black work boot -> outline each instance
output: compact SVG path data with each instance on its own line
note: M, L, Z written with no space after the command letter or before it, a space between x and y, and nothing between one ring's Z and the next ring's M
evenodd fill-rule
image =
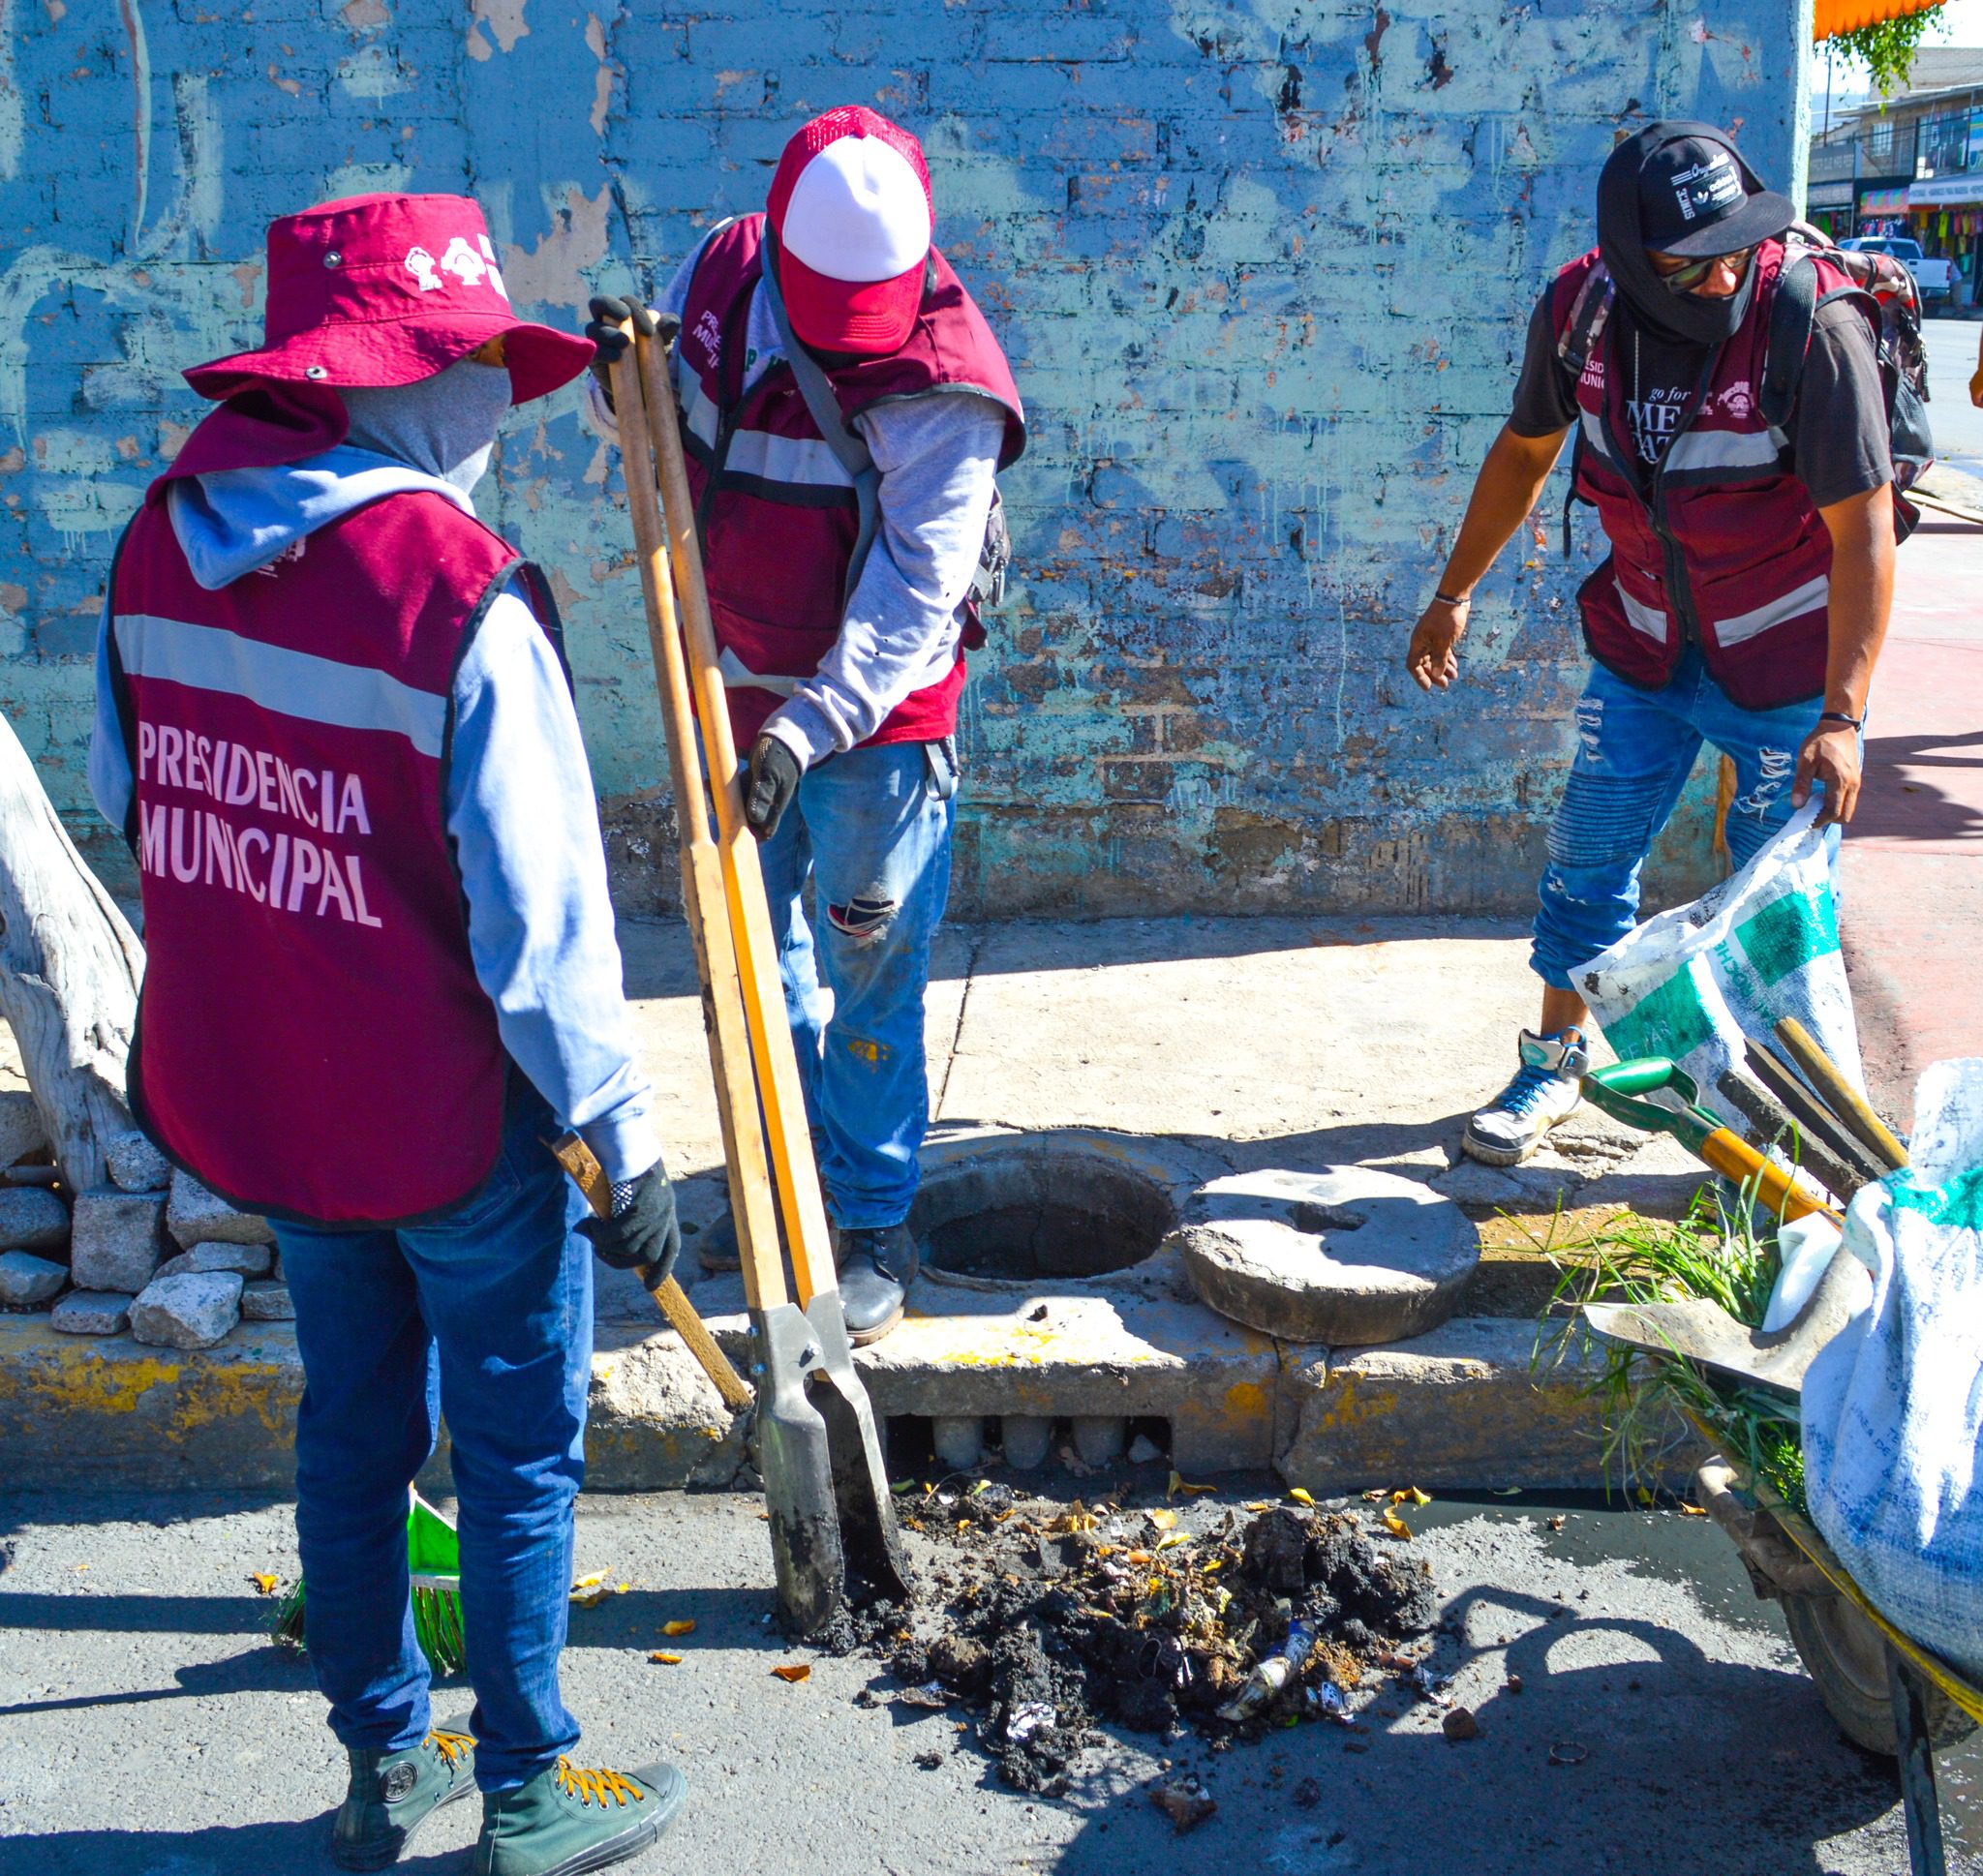
M332 1859L341 1868L363 1871L381 1870L397 1860L414 1830L438 1808L473 1791L474 1741L465 1719L433 1729L417 1746L394 1752L350 1750L350 1787L336 1817L330 1847Z
M717 1219L693 1236L693 1252L705 1271L727 1271L741 1268L741 1251L733 1209L727 1203ZM788 1242L780 1202L774 1196L774 1209L778 1219L780 1255L788 1254ZM814 1138L814 1157L817 1162L819 1142Z
M833 1239L844 1322L851 1346L864 1346L886 1335L901 1318L907 1287L917 1273L920 1258L917 1244L906 1223L885 1226L860 1228L833 1227Z

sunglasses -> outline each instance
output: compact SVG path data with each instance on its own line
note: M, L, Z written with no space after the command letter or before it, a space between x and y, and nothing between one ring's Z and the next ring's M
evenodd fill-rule
M1684 263L1670 271L1661 268L1659 258L1655 257L1653 264L1666 289L1677 294L1690 292L1705 282L1715 270L1725 265L1732 268L1739 282L1756 249L1752 247L1727 255L1708 257Z

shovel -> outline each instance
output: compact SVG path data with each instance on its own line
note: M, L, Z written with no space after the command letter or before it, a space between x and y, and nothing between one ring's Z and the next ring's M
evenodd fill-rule
M1582 1078L1583 1095L1602 1110L1640 1131L1664 1133L1677 1139L1708 1166L1743 1187L1754 1186L1759 1200L1782 1221L1817 1213L1843 1225L1841 1215L1802 1191L1785 1171L1698 1104L1698 1084L1667 1058L1636 1058L1587 1072ZM1668 1091L1685 1104L1678 1109L1641 1097Z
M757 1459L764 1479L781 1620L799 1636L817 1631L849 1600L906 1598L909 1581L872 1409L852 1364L755 842L744 821L739 772L703 576L675 402L659 344L624 326L631 342L612 367L614 399L681 834L684 894L700 972L746 1295L757 1345ZM788 1287L773 1199L773 1177L787 1230L797 1300Z

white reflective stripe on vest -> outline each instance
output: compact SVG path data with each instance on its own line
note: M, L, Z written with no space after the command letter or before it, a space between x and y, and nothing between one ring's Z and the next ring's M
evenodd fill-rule
M792 697L805 680L793 677L758 675L745 666L734 650L726 646L720 650L717 670L726 688L758 688L784 698Z
M747 474L766 481L852 490L854 484L824 439L800 439L741 427L733 435L724 465L725 473ZM685 420L692 435L711 452L716 446L720 421L718 408L704 393L699 378L684 370L678 372L678 387Z
M1715 468L1775 468L1786 439L1779 430L1748 432L1690 429L1677 438L1665 454L1664 469L1670 472Z
M1580 413L1585 445L1594 450L1607 462L1613 461L1602 418L1598 413L1586 408Z
M1629 623L1663 646L1667 635L1666 619L1664 613L1636 600L1625 588L1622 583L1614 580Z
M117 615L114 622L118 654L127 675L239 697L270 711L299 719L346 728L404 735L422 755L439 758L444 741L446 697L416 689L386 673L253 640L230 631L145 614Z
M1743 643L1775 626L1794 618L1828 606L1829 575L1818 575L1776 600L1749 612L1715 621L1713 627L1716 642L1724 649Z

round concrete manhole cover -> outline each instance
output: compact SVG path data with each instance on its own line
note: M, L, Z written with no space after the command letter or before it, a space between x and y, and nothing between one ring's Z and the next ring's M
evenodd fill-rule
M1192 1222L1172 1234L1200 1295L1212 1309L1249 1327L1289 1340L1342 1346L1390 1342L1423 1334L1449 1317L1479 1259L1478 1232L1453 1202L1411 1179L1349 1165L1312 1174L1271 1169L1220 1178L1199 1189L1190 1206Z

